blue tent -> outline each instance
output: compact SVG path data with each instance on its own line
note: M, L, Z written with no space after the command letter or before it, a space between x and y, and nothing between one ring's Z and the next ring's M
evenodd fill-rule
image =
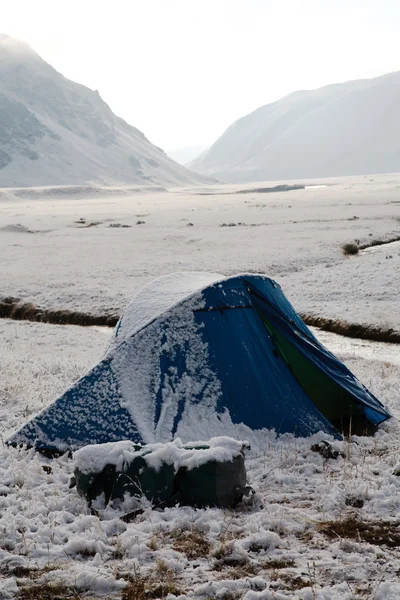
M84 445L127 439L140 443L163 442L179 437L186 441L224 435L246 438L248 432L272 429L279 434L289 432L303 437L321 430L337 437L348 428L361 432L384 421L390 416L383 406L334 355L325 349L299 317L276 282L264 276L243 275L227 278L209 273L177 273L157 280L139 292L120 319L103 360L51 405L22 427L9 441L48 450L75 449Z

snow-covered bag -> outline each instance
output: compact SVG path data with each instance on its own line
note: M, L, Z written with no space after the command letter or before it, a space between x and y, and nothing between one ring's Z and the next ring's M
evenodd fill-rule
M103 509L107 507L120 508L123 504L132 508L140 508L128 501L133 498L145 498L155 506L162 507L180 504L202 507L208 506L231 507L236 505L250 489L246 484L245 451L250 444L227 437L217 437L205 442L197 442L183 445L180 439L167 443L159 443L140 446L128 440L112 443L85 446L74 453L74 474L78 493L86 498L92 509Z

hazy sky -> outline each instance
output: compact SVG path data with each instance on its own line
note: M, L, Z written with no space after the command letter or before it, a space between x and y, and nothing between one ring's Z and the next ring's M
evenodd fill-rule
M212 143L234 120L290 92L356 78L371 77L400 69L400 0L11 0L0 0L0 32L25 40L47 61L66 76L99 91L115 112L143 131L150 140L165 149Z

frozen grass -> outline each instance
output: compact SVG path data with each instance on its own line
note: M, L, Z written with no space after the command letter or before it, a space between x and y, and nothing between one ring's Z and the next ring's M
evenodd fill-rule
M118 573L119 577L123 578L128 581L126 586L122 593L121 600L145 600L165 598L169 595L180 596L181 592L178 586L178 579L174 570L169 568L167 563L163 560L156 560L155 569L146 575L141 573L139 568L135 568L133 573Z
M173 540L172 549L178 552L185 554L188 559L195 559L201 557L207 557L210 553L211 547L205 536L203 531L193 528L186 531L179 530L171 532L171 537Z
M0 370L2 377L0 388L0 418L2 425L2 438L8 435L22 423L43 408L66 389L71 383L75 381L102 356L108 335L98 331L79 327L68 327L52 325L40 325L28 322L21 323L2 319L0 325Z
M19 591L16 596L17 600L65 600L74 598L79 600L80 597L74 588L69 588L65 585L61 584L33 583L25 583L20 585Z
M397 420L386 423L373 438L354 438L337 444L341 453L335 461L311 450L321 438L297 439L288 435L278 439L272 435L246 459L249 478L257 493L252 501L233 510L173 508L162 511L147 509L131 523L125 523L108 511L102 519L90 513L84 501L68 486L72 462L65 456L51 461L33 452L2 447L0 453L0 598L49 600L54 598L121 599L169 598L271 600L396 600L399 596L398 516L400 509L400 478L392 474L399 460L400 432ZM4 433L21 424L29 414L46 405L100 356L108 337L107 332L85 328L2 321L0 325L0 356L4 385L0 393L1 418ZM399 377L400 366L383 361L359 359L351 350L349 339L340 355L360 379L388 405L396 416L400 415Z

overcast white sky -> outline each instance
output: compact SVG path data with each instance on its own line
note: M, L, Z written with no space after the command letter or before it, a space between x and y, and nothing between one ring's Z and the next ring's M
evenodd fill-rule
M233 121L259 107L297 89L313 88L344 80L375 76L400 69L400 0L0 0L0 32L25 40L47 61L66 76L99 91L115 112L143 131L152 142L168 150L188 146L211 144Z

